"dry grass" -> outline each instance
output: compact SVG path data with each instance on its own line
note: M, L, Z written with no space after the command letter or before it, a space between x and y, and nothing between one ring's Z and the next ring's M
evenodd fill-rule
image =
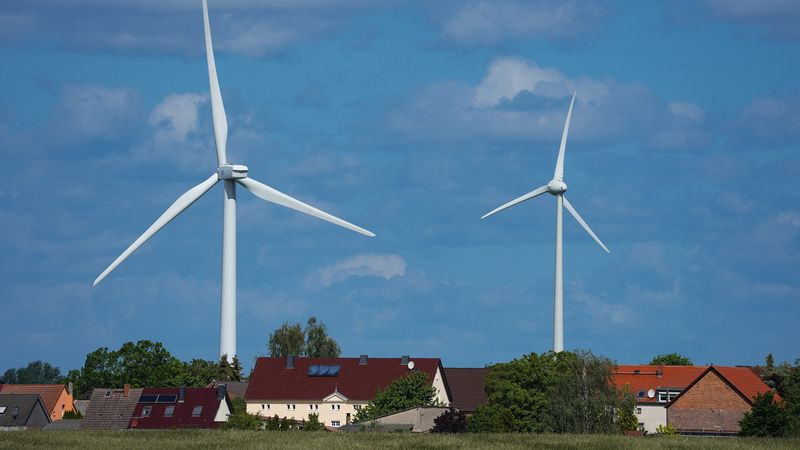
M0 449L80 448L85 449L152 449L156 450L179 449L243 448L312 449L338 450L343 449L484 449L488 448L505 449L518 449L541 448L552 449L573 448L612 449L678 449L682 448L719 449L749 449L753 448L790 449L800 449L800 439L747 439L725 438L669 437L656 437L638 438L621 436L589 435L476 434L444 435L401 433L357 433L216 431L206 430L94 432L80 431L32 431L0 432Z

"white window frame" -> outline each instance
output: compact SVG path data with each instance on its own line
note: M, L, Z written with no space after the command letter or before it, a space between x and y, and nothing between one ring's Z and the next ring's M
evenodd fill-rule
M338 420L332 420L331 423L331 427L341 427L341 422Z
M174 413L175 406L173 405L167 405L164 412L164 417L173 417Z
M150 405L145 405L147 406L143 406L140 416L141 417L150 417L152 410L152 406Z

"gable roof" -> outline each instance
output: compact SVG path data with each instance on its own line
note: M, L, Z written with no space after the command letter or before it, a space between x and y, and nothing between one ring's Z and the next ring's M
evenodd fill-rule
M5 408L4 412L0 415L0 427L8 427L27 426L29 420L33 415L36 408L40 408L41 411L48 423L50 422L49 415L45 409L38 394L20 394L0 393L0 408ZM18 413L16 418L14 418L13 410L18 407Z
M310 400L319 401L337 391L351 400L362 401L370 401L378 389L384 389L394 380L411 372L406 365L401 364L402 358L368 358L366 365L359 365L359 358L316 358L294 357L294 368L286 368L287 357L262 357L257 359L245 397L248 401L271 400ZM439 358L411 358L415 365L414 370L425 372L432 383L437 370L442 367ZM340 365L338 376L308 376L308 369L313 365Z
M677 396L672 401L667 407L673 404L710 372L714 372L736 392L751 405L753 405L755 396L761 394L772 391L750 368L744 367L737 367L717 366L711 365L704 371ZM775 395L776 400L781 398L776 394Z
M93 390L89 403L80 426L81 429L95 429L99 430L104 429L112 430L121 429L127 429L136 404L142 391L140 388L129 389L127 397L124 395L125 389L114 389L98 388Z
M185 388L184 402L178 401L180 388L144 388L141 396L135 407L131 421L131 428L144 429L199 428L212 428L217 426L215 418L222 403L226 402L229 412L232 408L227 394L223 399L218 399L218 388ZM170 395L175 396L175 401L165 403L143 402L147 395ZM150 407L148 417L142 417L142 413L145 407ZM166 415L168 407L172 407L171 416Z
M488 368L444 368L444 370L449 388L452 395L452 406L463 412L474 412L477 407L487 402L487 396L485 390L485 379L488 372Z
M66 390L65 386L61 384L0 384L0 394L36 394L40 396L44 407L49 416L55 411L59 399Z
M612 381L619 388L626 388L635 396L637 403L658 403L657 397L650 398L645 394L650 390L668 389L684 390L706 370L707 366L682 366L660 365L619 365L612 374ZM642 398L637 395L640 391L646 392Z

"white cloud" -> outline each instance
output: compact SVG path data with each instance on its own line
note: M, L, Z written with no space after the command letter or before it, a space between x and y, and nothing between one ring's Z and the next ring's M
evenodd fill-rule
M155 106L148 119L149 124L156 129L155 140L159 142L185 142L188 135L198 129L198 109L209 100L207 94L186 93L184 94L171 94Z
M88 84L69 86L64 90L60 104L56 108L56 127L64 134L78 138L117 138L132 126L139 112L139 96L134 90L127 88L118 88Z
M558 40L574 40L595 27L606 15L600 4L594 1L579 1L567 0L554 3L553 2L529 0L524 2L514 1L483 0L469 3L459 9L443 23L443 34L449 40L464 44L492 44L511 38L541 37Z
M398 255L390 254L359 254L320 269L308 279L311 282L325 286L344 281L355 276L369 276L383 278L388 280L397 277L401 277L405 275L406 271L406 264L403 258Z

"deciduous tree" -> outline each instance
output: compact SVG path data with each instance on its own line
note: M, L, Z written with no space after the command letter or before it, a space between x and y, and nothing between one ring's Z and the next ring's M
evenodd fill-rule
M378 390L373 398L366 407L361 408L356 415L355 421L360 422L370 420L411 407L438 405L437 391L426 373L421 371L416 371L395 380L383 390Z
M64 378L61 374L60 369L49 364L39 360L30 362L26 367L8 369L0 379L0 383L15 384L59 384L63 382Z
M691 359L687 357L681 355L677 353L670 353L656 356L650 361L649 365L660 365L658 364L668 365L691 366L693 363Z

